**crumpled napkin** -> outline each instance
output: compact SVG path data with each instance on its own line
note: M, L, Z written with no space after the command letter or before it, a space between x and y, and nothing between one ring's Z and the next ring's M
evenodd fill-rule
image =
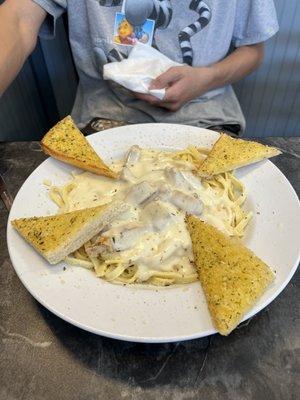
M134 46L127 59L117 62L108 63L104 65L103 78L106 80L110 80L114 81L128 89L139 93L150 94L161 100L165 97L165 89L149 89L150 82L173 66L181 66L183 65L173 61L152 47L139 42Z

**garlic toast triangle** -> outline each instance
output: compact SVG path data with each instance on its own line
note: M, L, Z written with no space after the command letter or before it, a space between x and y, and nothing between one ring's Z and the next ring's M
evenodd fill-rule
M198 170L199 175L203 177L208 177L225 172L231 171L240 167L244 166L281 154L281 151L274 147L267 146L257 142L240 139L231 138L229 135L222 133L213 146L206 159L203 161Z
M80 131L75 124L71 116L67 116L61 121L56 124L44 137L41 142L42 149L47 154L59 160L96 174L98 175L102 175L113 178L116 178L116 173L109 168L100 158Z
M79 210L61 214L39 217L24 218L16 219L11 222L13 226L25 240L37 250L51 264L56 264L80 247L103 229L106 224L128 209L127 203L117 202L116 203L107 205L101 205L96 207Z
M204 222L193 216L187 216L187 226L191 237L196 268L205 294L208 306L215 328L223 335L228 335L238 324L244 316L261 296L269 285L274 279L274 274L268 265L258 258L255 254L236 239L231 238L222 233L214 227Z

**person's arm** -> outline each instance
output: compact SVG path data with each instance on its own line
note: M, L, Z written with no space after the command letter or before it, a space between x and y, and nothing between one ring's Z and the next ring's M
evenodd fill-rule
M245 77L257 68L261 64L264 54L264 43L259 43L253 45L243 46L235 50L223 60L207 67L193 67L187 66L173 67L155 79L150 86L151 89L159 89L166 88L166 93L163 100L159 100L153 96L135 93L136 97L142 100L146 101L152 105L166 108L172 111L177 111L187 102L198 97L211 90L225 85L233 83Z
M46 12L39 6L31 0L6 0L0 7L0 97L16 76L27 58L34 49L36 44L38 33L41 25L46 16Z

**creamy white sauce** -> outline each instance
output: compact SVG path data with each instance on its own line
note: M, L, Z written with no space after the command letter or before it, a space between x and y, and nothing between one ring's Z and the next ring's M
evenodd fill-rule
M184 221L186 213L182 206L195 211L199 218L210 223L226 233L230 233L228 228L233 215L231 211L233 205L226 196L220 196L220 192L209 187L204 188L199 177L195 176L192 171L193 165L173 159L171 153L145 149L137 150L138 156L134 160L134 153L124 166L124 161L114 163L111 168L123 174L127 180L121 179L116 180L87 173L74 176L74 188L68 193L69 211L110 203L115 200L127 201L130 205L130 209L116 220L112 222L102 234L113 239L114 250L109 254L113 258L117 258L138 266L138 277L140 281L144 281L151 277L156 271L176 271L185 276L196 272L191 262L193 257L190 237ZM151 195L140 204L135 200L135 196L144 196Z

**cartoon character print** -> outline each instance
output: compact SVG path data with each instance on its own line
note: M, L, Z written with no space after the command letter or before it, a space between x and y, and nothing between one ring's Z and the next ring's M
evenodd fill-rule
M155 41L155 33L157 29L166 29L169 25L171 21L173 12L172 5L170 0L126 0L125 7L125 18L123 26L119 26L118 35L121 44L132 44L130 37L142 38L143 32L142 27L146 20L150 19L155 21L153 47L157 48ZM181 30L178 34L178 39L182 55L182 62L192 66L193 63L193 51L191 43L191 38L207 26L211 18L211 9L204 0L190 0L189 8L198 14L198 19L194 22ZM112 49L108 56L109 61L120 61L127 56L116 49ZM99 0L100 6L111 7L121 6L124 0ZM127 36L122 38L122 34L127 34Z
M120 23L118 27L118 34L114 39L115 42L121 44L133 45L135 44L134 39L134 30L131 24L125 19L123 19Z
M137 27L134 28L125 18L119 23L118 28L118 35L114 37L114 42L117 43L127 45L135 45L138 41L143 43L147 43L149 39L149 37L147 33L142 30L144 29L137 29Z

